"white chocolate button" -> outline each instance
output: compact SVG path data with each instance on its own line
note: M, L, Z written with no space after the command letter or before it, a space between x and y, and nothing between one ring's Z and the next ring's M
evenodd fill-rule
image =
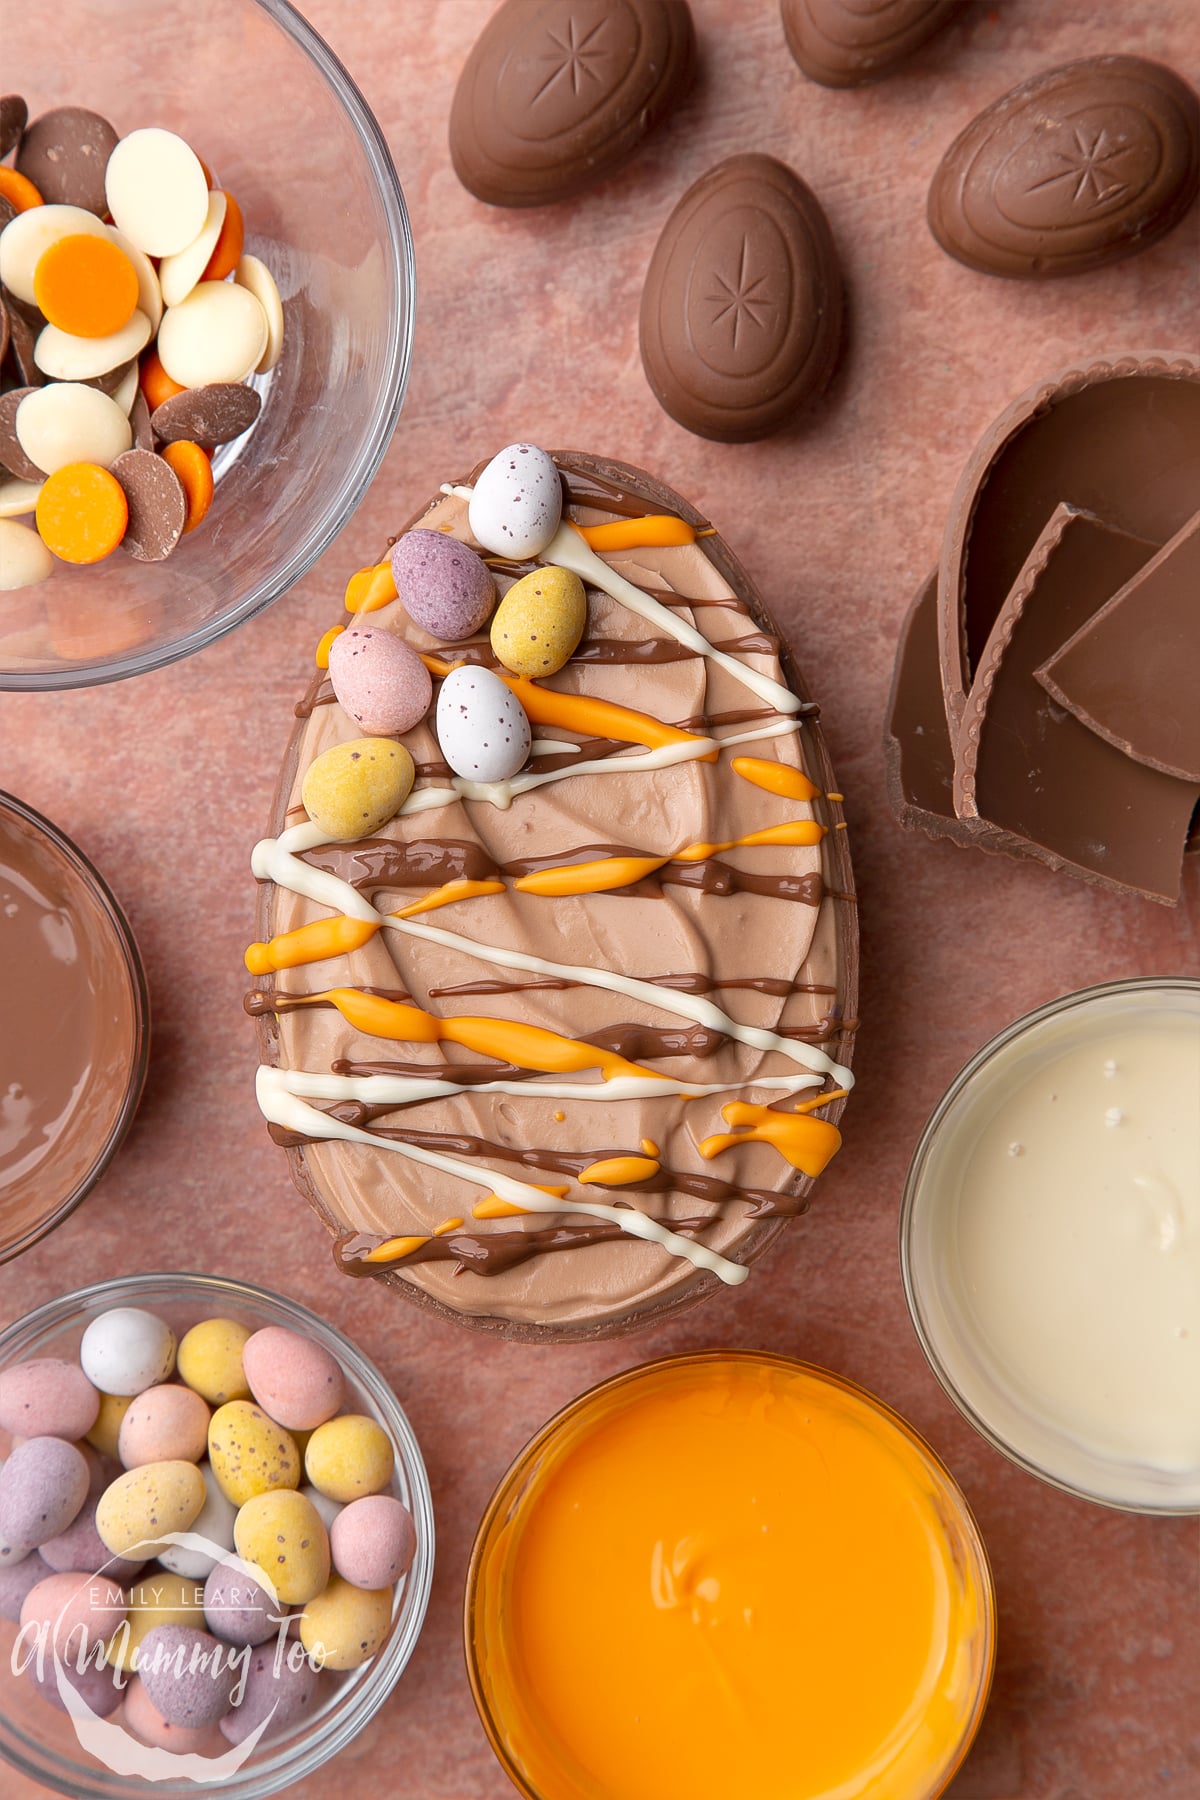
M152 331L156 331L162 315L163 301L159 280L153 265L145 254L127 236L111 224L104 227L111 238L129 259L136 272L138 280L138 294L137 307L150 319Z
M281 297L276 283L269 269L258 257L248 253L240 259L235 272L235 282L255 295L262 307L268 323L268 342L262 357L256 366L255 373L266 373L276 365L281 354L284 330L284 317Z
M38 262L47 249L61 238L71 235L106 236L106 228L92 213L75 206L55 204L28 208L13 218L0 234L0 281L18 299L28 304L36 304L33 279Z
M8 518L0 518L0 591L11 591L33 585L47 578L53 571L54 559L36 531L30 527Z
M115 401L97 389L70 382L58 382L35 390L22 400L15 413L15 430L19 444L31 461L48 475L73 462L89 462L107 469L133 443L130 423Z
M113 399L128 418L138 391L139 379L139 366L135 360L111 395Z
M167 307L160 326L157 343L158 354L167 375L187 388L222 382L241 382L255 370L268 345L269 327L262 305L249 290L232 282L200 282L177 307Z
M169 256L184 250L203 230L208 209L208 186L200 161L183 139L171 132L154 127L137 130L122 139L111 153L105 172L105 193L113 222L136 246L149 256Z
M12 478L0 483L0 520L21 517L34 512L43 484Z
M55 381L76 382L89 380L105 374L139 354L151 337L150 319L136 308L131 318L119 331L98 338L84 338L64 331L53 325L44 326L35 345L34 357L38 368Z
M212 255L223 225L227 208L226 195L220 191L211 191L208 196L208 211L204 225L197 238L182 251L162 259L159 269L159 279L164 303L168 306L178 305L199 282Z

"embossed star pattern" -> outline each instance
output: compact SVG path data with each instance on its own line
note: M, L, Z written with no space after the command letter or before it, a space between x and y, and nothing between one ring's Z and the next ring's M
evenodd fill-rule
M1125 191L1128 184L1114 174L1108 166L1117 158L1128 154L1132 147L1127 143L1109 144L1107 129L1101 125L1089 141L1082 128L1076 128L1074 151L1060 150L1055 153L1066 165L1063 169L1031 185L1028 191L1032 193L1059 182L1075 181L1072 204L1097 205L1104 203Z
M736 275L730 278L714 270L714 277L719 291L710 293L704 297L718 308L711 321L715 325L728 319L732 346L736 348L743 325L763 328L766 314L771 310L772 303L768 295L761 292L768 279L765 274L751 276L749 272L749 242L743 236Z
M574 94L579 94L586 79L601 81L601 76L594 65L612 53L595 41L605 29L606 20L601 19L579 38L576 20L572 17L567 24L565 40L551 31L547 32L548 41L555 47L541 58L555 65L546 80L533 96L535 103L562 79L569 79Z

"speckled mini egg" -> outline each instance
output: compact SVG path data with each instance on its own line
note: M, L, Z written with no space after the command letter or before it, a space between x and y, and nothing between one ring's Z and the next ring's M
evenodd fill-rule
M123 1696L111 1669L90 1664L81 1670L76 1667L76 1658L72 1653L67 1660L42 1659L40 1666L36 1657L24 1671L42 1698L61 1711L67 1711L59 1690L58 1681L63 1679L97 1717L104 1718L115 1712Z
M415 767L407 748L389 738L367 737L330 748L314 759L303 778L302 801L309 816L332 841L347 841L370 836L397 813L414 785Z
M235 1400L217 1410L210 1421L208 1443L210 1464L222 1492L238 1508L254 1496L276 1489L293 1489L299 1486L301 1464L299 1454L289 1433L252 1402Z
M203 1477L194 1463L178 1459L143 1465L119 1477L101 1495L96 1508L96 1528L106 1548L114 1555L125 1556L132 1550L136 1556L154 1556L166 1532L185 1532L192 1526L204 1505L206 1490Z
M120 1427L125 1414L136 1396L120 1396L101 1393L99 1397L99 1407L95 1423L85 1436L87 1443L103 1456L117 1459Z
M300 1624L300 1641L319 1669L346 1670L360 1666L376 1652L386 1637L392 1619L393 1591L390 1587L377 1590L362 1590L333 1574L323 1592L306 1605Z
M346 1503L383 1490L391 1480L394 1464L394 1452L390 1437L376 1421L364 1415L343 1414L321 1426L313 1433L306 1450L305 1469L308 1480L323 1494L336 1502Z
M228 1645L223 1645L210 1633L192 1626L160 1625L148 1633L141 1646L137 1671L151 1702L169 1724L198 1731L217 1723L229 1709L240 1671Z
M143 1682L136 1676L129 1681L125 1691L125 1705L121 1724L145 1744L177 1754L218 1754L223 1745L213 1726L192 1729L175 1725L165 1718L153 1702Z
M127 1604L125 1590L114 1580L106 1576L75 1571L51 1574L31 1589L21 1607L20 1623L31 1641L36 1638L63 1657L77 1662L92 1649L107 1642L126 1618Z
M250 1390L245 1378L242 1359L244 1345L252 1334L250 1328L234 1320L217 1317L198 1322L185 1333L179 1344L177 1364L179 1378L212 1406L220 1406L231 1400L249 1398Z
M239 1566L239 1561L232 1558L215 1565L206 1579L203 1598L205 1620L209 1629L224 1641L242 1646L255 1646L265 1643L277 1634L282 1603L277 1591L275 1595L244 1566Z
M583 583L574 572L552 565L533 570L513 584L503 598L492 621L490 639L493 651L506 668L522 676L536 677L554 674L564 666L577 648L587 623L587 600Z
M175 1367L176 1339L169 1326L155 1315L138 1308L117 1308L96 1316L85 1330L78 1354L84 1374L103 1393L124 1396L135 1395L169 1378Z
M189 1387L178 1384L165 1384L150 1388L134 1398L124 1417L119 1431L118 1456L127 1469L150 1463L169 1460L199 1461L206 1453L210 1411L203 1399Z
M393 576L400 601L414 623L440 643L455 643L470 637L487 621L496 600L495 582L485 563L473 549L444 533L420 528L405 533L394 545L391 554Z
M271 1417L290 1430L311 1431L335 1415L342 1404L345 1385L341 1366L330 1352L312 1340L283 1327L271 1326L259 1330L248 1340L244 1352L244 1366L254 1399Z
M14 1365L0 1372L0 1428L16 1436L29 1438L51 1436L69 1440L85 1438L95 1425L100 1406L100 1395L76 1362L55 1358L42 1358Z
M257 1496L240 1507L235 1526L235 1545L238 1555L268 1576L282 1602L288 1605L305 1604L323 1589L329 1576L330 1560L329 1540L323 1523L313 1505L298 1492L286 1491Z
M28 1592L52 1572L40 1555L39 1550L22 1557L19 1562L0 1566L0 1618L14 1622L19 1619L20 1609Z
M457 775L480 782L499 782L517 774L529 757L532 737L529 719L519 701L499 677L488 669L464 665L451 671L442 681L436 716L437 735L444 758Z
M213 1551L232 1552L236 1508L221 1490L210 1466L202 1463L200 1471L205 1483L206 1497L204 1505L189 1529L189 1535L204 1542L196 1547L177 1543L160 1550L158 1560L169 1571L194 1580L204 1580L219 1559Z
M328 652L328 669L335 696L342 708L366 735L402 735L420 722L429 710L432 699L432 677L414 649L402 639L378 626L358 625L343 631L334 641Z
M89 1486L89 1465L76 1446L56 1437L31 1438L14 1449L0 1472L0 1564L19 1561L31 1549L64 1532L84 1506Z
M163 1624L195 1625L204 1623L202 1610L203 1590L195 1581L173 1573L155 1571L130 1587L126 1622L115 1631L108 1643L107 1659L110 1664L125 1671L136 1670L142 1642L152 1629Z
M101 1573L119 1583L126 1583L138 1575L144 1567L147 1558L129 1559L113 1556L104 1544L96 1527L95 1518L99 1496L88 1498L80 1512L65 1531L41 1545L38 1554L51 1570L58 1572L80 1571Z
M270 1720L260 1742L268 1741L299 1726L316 1708L324 1685L319 1673L311 1664L302 1644L292 1642L281 1656L272 1644L259 1649L251 1655L246 1669L244 1689L240 1701L220 1722L221 1734L232 1744L241 1744L263 1721Z
M562 489L558 471L546 452L531 444L519 443L507 446L488 463L476 481L467 511L472 534L488 551L517 560L540 556L558 531L562 509Z
M391 1494L376 1493L354 1501L344 1507L335 1520L330 1539L333 1564L338 1574L355 1586L364 1589L376 1589L395 1584L408 1570L415 1554L416 1537L412 1518L407 1508Z

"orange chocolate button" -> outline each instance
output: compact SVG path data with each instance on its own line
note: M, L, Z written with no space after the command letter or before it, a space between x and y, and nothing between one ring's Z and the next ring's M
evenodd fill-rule
M139 291L138 276L131 261L112 239L79 233L59 238L46 249L36 264L33 280L35 301L50 323L78 337L97 338L111 335L127 324L136 309Z
M38 500L35 513L38 532L51 552L65 562L87 565L102 560L120 544L128 525L128 507L125 493L114 476L94 463L69 463L47 478Z

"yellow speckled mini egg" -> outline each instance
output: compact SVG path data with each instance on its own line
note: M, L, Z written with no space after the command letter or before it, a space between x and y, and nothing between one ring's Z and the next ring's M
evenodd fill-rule
M118 1396L101 1393L99 1410L93 1427L86 1435L86 1441L102 1454L116 1459L118 1453L118 1442L121 1423L133 1400L133 1396Z
M141 1546L141 1555L147 1558L155 1552L150 1546L161 1543L164 1533L186 1531L196 1520L206 1501L204 1478L195 1463L181 1460L167 1460L143 1464L119 1477L106 1488L96 1505L95 1526L102 1541L111 1554L121 1556Z
M325 1589L330 1570L330 1550L326 1529L314 1505L302 1494L289 1490L261 1494L247 1501L238 1511L234 1533L237 1553L246 1562L258 1566L269 1578L279 1598L286 1605L305 1604Z
M332 839L340 842L370 836L395 815L410 792L416 774L412 758L405 746L387 738L361 738L325 751L312 762L303 779L302 802L311 819Z
M299 1486L301 1462L293 1437L251 1401L236 1400L219 1407L210 1420L208 1436L209 1463L222 1493L236 1506L272 1489L294 1489Z
M177 1371L181 1379L213 1406L220 1406L231 1400L250 1398L250 1389L245 1377L242 1361L243 1347L252 1334L250 1328L232 1319L216 1317L199 1322L184 1334L177 1351Z
M205 1623L203 1611L204 1581L157 1570L132 1585L130 1590L127 1620L114 1634L108 1643L107 1658L109 1663L123 1670L136 1669L138 1650L146 1635L157 1626L168 1625L203 1628Z
M320 1493L337 1502L346 1503L385 1488L391 1479L394 1463L394 1453L390 1438L378 1423L363 1415L343 1414L321 1425L313 1432L306 1449L305 1468L307 1478Z
M492 649L503 665L513 672L530 678L557 673L568 661L579 644L587 623L587 601L583 583L573 571L552 565L535 569L514 583L503 598L493 618L490 634Z
M322 1593L307 1605L301 1617L299 1631L301 1642L317 1666L335 1670L349 1670L368 1660L378 1649L387 1635L392 1617L394 1591L391 1587L375 1590L357 1589L337 1575L333 1575Z

